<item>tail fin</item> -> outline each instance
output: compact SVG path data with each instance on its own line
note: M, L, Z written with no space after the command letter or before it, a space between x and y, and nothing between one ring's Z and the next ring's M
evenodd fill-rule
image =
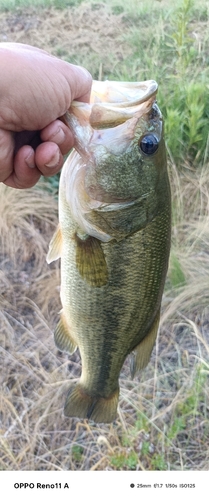
M119 389L116 390L111 396L107 398L91 396L86 393L84 389L80 383L76 383L76 385L72 387L68 393L64 409L65 416L70 417L75 417L92 419L95 423L110 423L116 418L117 414L117 409L119 394Z

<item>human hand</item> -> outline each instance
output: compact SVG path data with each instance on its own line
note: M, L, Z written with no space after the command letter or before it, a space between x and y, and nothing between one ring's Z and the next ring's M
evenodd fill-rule
M0 88L0 181L11 187L20 188L27 188L32 186L37 182L41 175L52 176L59 171L63 163L63 156L73 147L74 141L72 131L58 118L63 116L74 99L88 102L92 83L91 75L84 68L67 63L55 57L40 49L22 44L0 43L0 67L1 71Z

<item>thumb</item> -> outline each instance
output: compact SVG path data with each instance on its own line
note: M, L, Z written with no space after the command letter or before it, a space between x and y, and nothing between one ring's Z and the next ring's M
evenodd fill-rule
M10 132L6 130L0 129L0 182L4 181L9 177L13 170L13 165L14 145L14 141L13 134Z
M85 102L89 102L90 95L91 91L92 81L92 77L90 73L86 69L81 66L76 65L62 61L61 62L62 66L62 70L67 82L70 89L70 97L70 101L77 100ZM67 108L68 109L71 103L69 101Z

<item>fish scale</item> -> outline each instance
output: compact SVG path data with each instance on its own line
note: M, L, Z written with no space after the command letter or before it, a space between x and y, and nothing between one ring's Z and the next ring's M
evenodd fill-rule
M158 329L162 296L169 260L171 221L171 205L161 113L155 102L154 83L142 83L147 98L134 107L131 100L132 82L130 95L133 117L125 102L125 116L122 103L115 104L113 116L114 122L110 133L105 129L108 103L101 100L100 117L101 127L98 140L98 122L96 133L89 121L89 105L73 103L66 120L74 132L76 150L67 159L61 175L59 191L59 227L51 243L47 259L49 263L61 256L61 301L63 307L60 320L55 331L55 341L59 349L73 352L78 345L81 357L82 368L80 380L70 384L64 411L67 417L89 418L97 422L111 422L116 418L119 393L119 375L128 354L133 353L130 368L132 378L138 369L143 369L148 362L154 345ZM154 153L145 154L141 145L146 133ZM151 129L155 135L152 146ZM97 111L98 107L98 85L97 81ZM91 114L95 110L92 103Z

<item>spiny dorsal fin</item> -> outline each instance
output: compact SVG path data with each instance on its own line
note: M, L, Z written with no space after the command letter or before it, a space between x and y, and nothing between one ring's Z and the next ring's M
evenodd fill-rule
M47 255L46 260L48 264L56 260L61 257L62 243L62 236L60 227L59 224L49 244L49 250Z
M159 310L151 327L149 331L143 339L133 351L130 363L130 370L132 379L133 379L137 371L145 368L149 361L154 345L157 335L159 325L160 315L160 310Z
M70 334L70 329L67 323L64 315L62 311L60 320L57 325L55 329L54 336L55 343L58 349L62 351L65 351L71 354L76 350L77 346L75 342L72 338Z
M82 239L76 234L75 237L77 245L76 248L76 265L79 272L83 279L87 281L88 284L92 286L99 287L103 286L107 284L108 278L108 271L106 262L102 247L101 246L101 242L95 238L91 236L86 236L86 238Z

